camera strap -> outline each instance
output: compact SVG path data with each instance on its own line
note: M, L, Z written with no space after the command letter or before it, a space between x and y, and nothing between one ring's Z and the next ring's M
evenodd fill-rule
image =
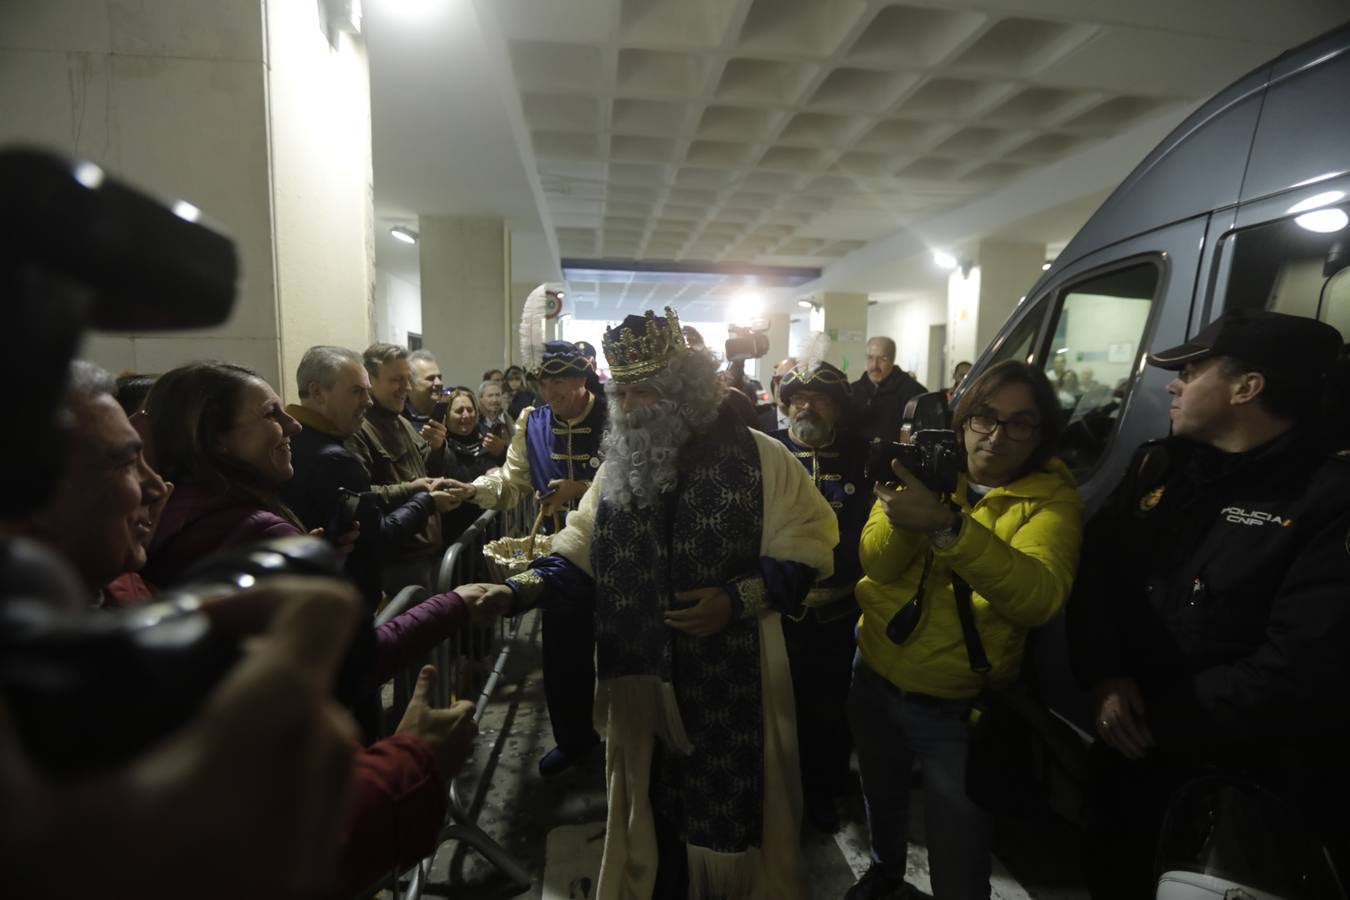
M953 572L951 576L958 614L971 670L981 676L986 682L992 667L982 643L974 618L972 600L973 590L965 580Z

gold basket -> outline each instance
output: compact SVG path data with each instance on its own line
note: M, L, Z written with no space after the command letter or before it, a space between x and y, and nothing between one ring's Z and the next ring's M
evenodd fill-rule
M508 578L525 571L532 561L551 552L552 534L538 534L544 514L541 508L535 519L529 535L522 537L502 537L485 544L482 551L489 571L496 583L502 583ZM558 530L558 517L554 515L554 532Z

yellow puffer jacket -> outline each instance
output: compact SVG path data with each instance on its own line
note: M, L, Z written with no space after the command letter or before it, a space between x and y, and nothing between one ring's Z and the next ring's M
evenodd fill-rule
M991 680L1003 685L1017 678L1028 629L1046 623L1061 609L1074 579L1082 537L1082 504L1071 473L1061 461L1053 458L1045 468L989 492L972 508L966 504L966 484L963 476L956 494L964 519L957 542L945 550L933 549L934 561L926 585L923 613L915 632L900 646L888 639L885 628L896 612L914 596L930 544L926 535L893 530L880 503L874 504L861 538L860 557L864 574L855 591L862 610L859 628L859 648L869 667L904 690L945 698L973 698L981 689L980 677L971 671L957 613L950 574L954 569L972 586L974 614L982 642L993 668Z

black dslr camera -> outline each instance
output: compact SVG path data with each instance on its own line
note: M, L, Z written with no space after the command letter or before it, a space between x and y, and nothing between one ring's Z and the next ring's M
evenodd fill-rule
M955 492L962 465L957 436L953 431L942 429L930 429L912 433L910 443L880 442L870 448L866 464L866 476L870 481L891 482L897 480L890 464L896 460L917 477L931 490L940 495L949 495Z

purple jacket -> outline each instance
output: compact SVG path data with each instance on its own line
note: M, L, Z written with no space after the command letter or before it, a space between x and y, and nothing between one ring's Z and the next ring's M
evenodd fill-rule
M198 485L187 484L176 487L167 504L148 552L148 560L142 574L151 584L161 588L173 584L181 574L203 558L220 549L275 538L302 535L302 531L290 522L248 500L211 493Z

